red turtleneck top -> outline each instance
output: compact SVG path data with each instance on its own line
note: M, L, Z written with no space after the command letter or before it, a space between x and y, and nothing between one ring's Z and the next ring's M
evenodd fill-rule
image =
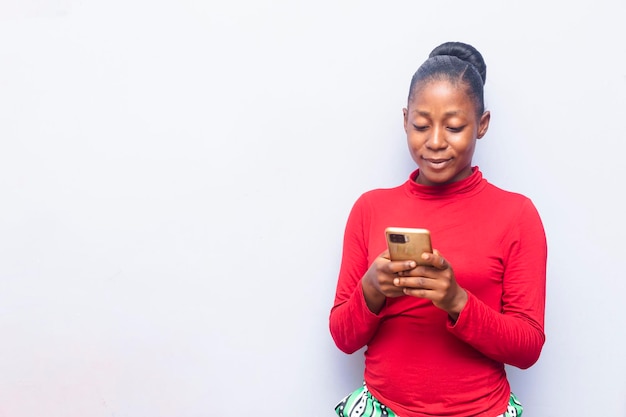
M343 252L334 305L330 313L330 332L338 348L347 353L353 353L366 345L364 379L369 390L380 401L402 417L446 416L464 417L473 416L493 417L506 411L510 393L504 363L525 369L537 361L544 343L544 315L547 248L543 225L535 207L528 197L500 189L485 180L477 166L471 175L465 179L445 186L426 186L415 183L418 170L400 187L367 191L355 202L346 224ZM379 314L373 314L366 305L360 280L375 258L386 249L384 229L389 226L425 228L430 229L433 246L451 263L458 283L468 292L468 301L455 324L428 300L408 296L389 298Z

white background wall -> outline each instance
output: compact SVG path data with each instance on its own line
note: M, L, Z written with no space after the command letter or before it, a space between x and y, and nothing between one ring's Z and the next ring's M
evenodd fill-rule
M363 190L402 183L414 167L406 149L401 116L411 75L435 45L451 39L474 43L488 60L487 104L492 113L491 129L479 145L475 161L493 184L529 195L541 212L550 244L545 350L531 370L509 369L513 388L526 406L525 417L626 415L625 234L626 51L623 1L425 2L322 1L78 0L0 0L0 417L201 416L332 416L335 403L361 382L361 352L348 357L335 348L328 331L328 313L332 304L344 224L351 205Z

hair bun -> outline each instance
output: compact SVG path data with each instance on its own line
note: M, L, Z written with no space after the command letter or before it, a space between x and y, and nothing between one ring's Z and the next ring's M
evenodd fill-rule
M433 49L429 55L429 59L436 56L454 56L472 65L476 68L482 79L484 85L486 81L486 65L482 56L478 50L472 46L468 44L460 42L446 42Z

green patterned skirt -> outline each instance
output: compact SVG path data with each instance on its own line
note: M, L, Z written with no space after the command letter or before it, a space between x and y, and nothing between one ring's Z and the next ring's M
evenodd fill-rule
M346 397L334 408L339 417L398 417L398 415L377 400L368 390L365 384ZM508 407L506 412L498 417L521 417L523 410L522 405L513 393L511 393Z

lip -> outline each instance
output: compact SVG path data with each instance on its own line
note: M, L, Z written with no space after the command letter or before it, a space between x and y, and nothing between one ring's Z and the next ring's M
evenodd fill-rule
M423 158L423 161L425 161L426 165L432 168L433 169L442 169L446 167L451 163L452 159L450 158L445 159L443 158Z

